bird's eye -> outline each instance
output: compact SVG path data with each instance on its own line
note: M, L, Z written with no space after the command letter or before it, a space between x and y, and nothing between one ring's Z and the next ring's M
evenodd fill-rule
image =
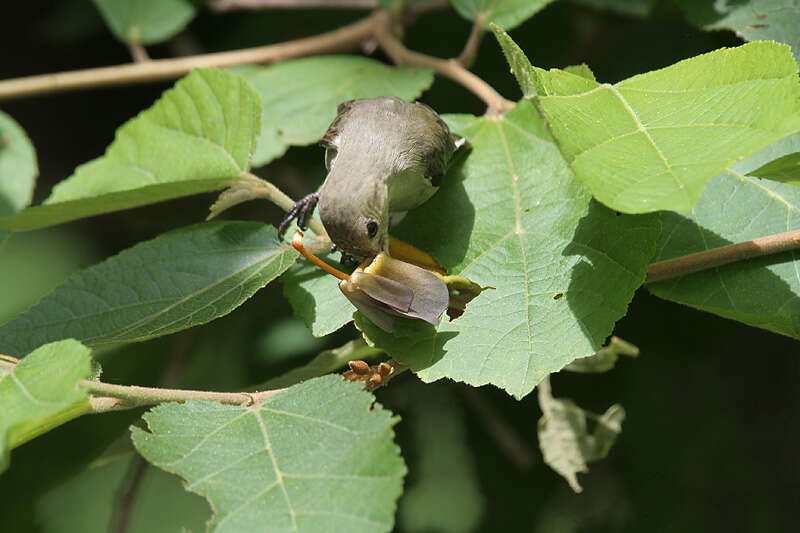
M336 148L327 148L325 154L325 165L327 170L330 170L337 156L338 152Z
M369 238L374 238L377 234L378 230L378 226L377 222L373 221L369 221L366 225L367 233Z

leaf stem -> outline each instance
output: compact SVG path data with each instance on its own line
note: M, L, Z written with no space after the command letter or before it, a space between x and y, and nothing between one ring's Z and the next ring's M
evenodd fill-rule
M86 88L149 82L177 78L198 67L224 67L243 64L269 63L292 58L354 49L374 34L382 12L376 12L371 15L351 24L332 31L311 37L270 45L225 52L211 53L171 59L159 59L136 63L24 77L0 81L0 100Z
M229 405L251 406L260 403L281 392L286 389L279 389L257 392L222 392L159 388L132 386L126 386L88 380L82 380L78 383L94 396L92 405L97 407L94 412L104 412L112 410L128 409L141 406L154 405L165 402L182 402L193 400L215 401ZM119 400L110 402L109 398Z
M479 15L475 19L470 34L460 55L458 56L457 61L465 68L469 68L474 62L483 37L485 33L484 25L486 21L483 16Z
M315 9L319 8L332 9L356 9L371 10L379 8L380 4L379 0L212 0L207 4L210 10L216 12L223 12L235 10L289 9Z
M645 283L652 283L666 280L692 273L713 268L734 262L769 255L800 248L800 230L796 230L779 234L757 238L752 240L725 246L650 264L647 271L647 277Z
M409 50L403 44L392 32L391 16L386 12L376 12L377 27L374 35L381 47L392 60L398 65L409 64L430 68L439 74L450 78L469 90L487 104L489 114L502 112L513 108L515 104L501 96L496 90L483 80L468 70L456 59L443 59L430 56Z

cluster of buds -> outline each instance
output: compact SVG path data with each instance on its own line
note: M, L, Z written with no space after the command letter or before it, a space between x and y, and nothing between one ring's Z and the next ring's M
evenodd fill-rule
M396 368L387 362L382 362L377 365L370 366L364 360L354 360L348 362L349 370L343 373L342 376L349 381L359 381L364 383L369 390L373 390L385 384L396 372Z

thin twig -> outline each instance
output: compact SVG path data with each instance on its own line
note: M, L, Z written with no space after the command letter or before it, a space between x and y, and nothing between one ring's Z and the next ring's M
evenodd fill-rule
M212 0L207 3L210 10L216 12L223 12L237 10L293 9L355 9L372 10L380 7L380 2L377 0Z
M504 98L493 88L483 80L465 68L455 59L442 59L415 52L408 49L391 33L391 19L386 12L378 12L381 23L376 30L375 36L382 48L396 64L410 64L430 68L439 74L451 78L472 92L486 103L488 108L487 113L496 113L505 111L514 107L514 103Z
M481 16L479 14L475 19L472 29L463 50L456 60L465 68L470 68L474 62L483 37L485 33L484 25L486 20Z
M652 283L678 277L684 275L721 266L734 262L778 253L791 250L800 249L800 230L788 232L759 238L748 241L708 250L651 264L648 269L645 283Z
M129 43L128 46L129 52L134 62L139 63L147 62L151 61L151 60L145 48L140 44Z
M365 18L336 30L311 37L270 45L233 51L198 55L171 59L157 59L146 62L25 77L0 81L0 100L86 88L149 82L176 78L186 74L195 67L224 67L243 64L263 64L298 57L356 49L374 34L376 24L383 13L377 12Z
M111 524L113 524L111 531L118 533L126 533L130 524L131 515L141 483L148 468L148 462L142 457L136 454L133 458L124 481L116 498L115 504L112 510Z
M96 397L109 397L123 401L119 403L105 401L100 403L101 413L110 410L128 409L141 406L154 405L165 402L183 402L193 400L215 401L229 405L251 406L260 403L287 389L279 389L257 392L223 392L129 386L119 385L87 380L82 380L78 383Z

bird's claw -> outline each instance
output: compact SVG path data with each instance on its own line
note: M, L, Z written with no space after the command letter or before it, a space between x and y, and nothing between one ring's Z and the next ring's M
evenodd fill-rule
M319 200L319 193L315 192L308 195L297 201L288 212L286 216L280 224L278 228L278 238L282 239L286 231L293 220L297 219L297 226L302 230L307 230L307 221L313 214L315 208Z

